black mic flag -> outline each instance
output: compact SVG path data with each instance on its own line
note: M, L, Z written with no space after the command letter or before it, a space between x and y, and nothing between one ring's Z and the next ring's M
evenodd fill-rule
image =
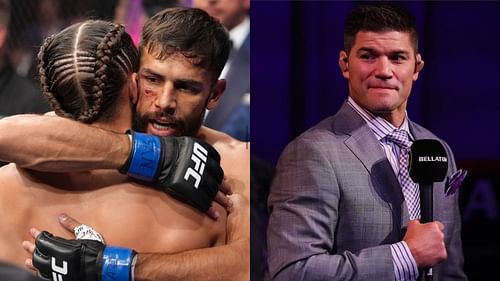
M414 182L419 184L420 194L421 216L421 222L423 223L433 221L433 210L432 183L443 181L446 176L448 165L448 161L446 151L443 145L439 141L431 139L423 139L421 140L417 140L412 144L410 149L409 170L410 177Z
M422 140L417 140L411 145L409 170L410 176L414 182L418 183L429 184L435 182L439 182L445 179L448 167L447 153L443 145L438 140L430 139L420 139Z
M431 139L424 139L420 140L417 140L412 144L410 149L409 170L410 177L414 182L419 184L420 196L421 223L425 223L433 221L433 182L439 182L444 180L446 176L448 168L448 159L446 151L443 145L439 141ZM424 277L426 281L432 280L432 268L424 271Z

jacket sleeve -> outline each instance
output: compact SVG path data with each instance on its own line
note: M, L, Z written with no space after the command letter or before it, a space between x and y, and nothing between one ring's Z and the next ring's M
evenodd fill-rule
M448 258L444 262L437 266L439 280L448 281L468 280L463 270L464 258L462 249L461 232L461 218L458 199L459 199L459 192L455 193L455 194L443 199L450 206L444 210L443 220L447 220L445 231L448 238L446 242ZM449 160L448 177L451 177L457 170L456 164L452 150L443 140L440 140L444 145L448 155Z
M268 229L268 245L270 274L274 280L394 280L394 273L390 245L383 245L362 249L357 252L336 252L335 245L336 230L339 216L339 203L342 197L333 165L312 139L306 140L299 138L288 145L281 157L277 167L277 172L270 191L269 204L270 217Z

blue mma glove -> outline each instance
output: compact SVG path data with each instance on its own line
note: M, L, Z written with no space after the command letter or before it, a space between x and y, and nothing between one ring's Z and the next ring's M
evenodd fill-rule
M33 265L38 271L38 275L42 280L53 281L113 281L117 280L126 281L133 281L133 275L136 258L136 253L134 250L120 247L109 247L99 241L91 240L68 240L53 236L50 232L43 231L36 237L35 242L36 247L32 255Z
M186 202L205 213L210 207L218 191L224 175L223 171L220 165L220 154L210 145L197 139L189 137L161 137L130 131L132 138L132 148L127 161L120 171L134 178L155 183L158 188L182 201Z

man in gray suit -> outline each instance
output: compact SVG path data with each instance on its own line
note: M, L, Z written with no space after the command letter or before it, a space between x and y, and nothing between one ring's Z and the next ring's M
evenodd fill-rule
M414 17L400 8L382 5L359 6L347 17L344 32L344 48L339 55L339 66L350 87L348 100L335 115L324 120L291 142L281 155L269 199L270 218L268 232L269 265L271 276L276 280L416 280L423 270L432 266L435 280L465 280L460 233L461 228L457 194L445 195L445 181L434 184L434 222L420 224L419 191L415 183L402 180L407 171L399 161L407 157L408 144L419 139L438 139L445 147L449 159L448 178L457 171L451 148L431 132L408 119L406 108L412 85L416 81L424 63L419 52ZM395 139L404 139L405 145Z

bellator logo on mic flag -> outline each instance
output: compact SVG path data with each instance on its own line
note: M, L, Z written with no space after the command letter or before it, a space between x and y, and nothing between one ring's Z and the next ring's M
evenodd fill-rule
M441 156L419 156L418 159L419 162L448 162L448 161L447 157Z

